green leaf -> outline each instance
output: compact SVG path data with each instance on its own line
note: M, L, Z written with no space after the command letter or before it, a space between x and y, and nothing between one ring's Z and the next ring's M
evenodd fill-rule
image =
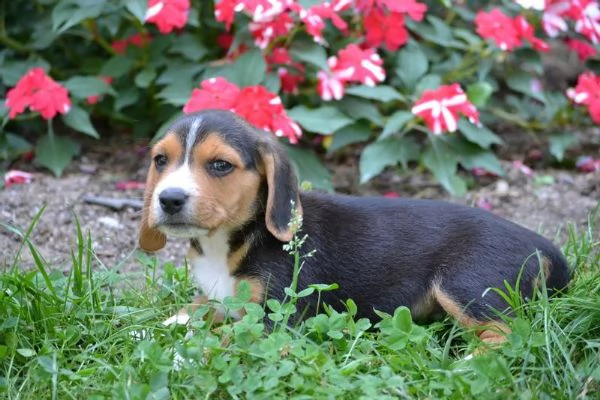
M99 75L112 77L115 78L121 77L129 72L133 66L134 60L122 55L116 55L111 58L102 66L101 71Z
M285 146L288 153L293 163L299 178L300 182L305 181L310 181L313 187L329 191L333 190L331 173L324 167L319 159L314 152L297 147Z
M81 99L85 99L90 96L108 94L116 96L116 93L112 87L101 79L97 77L75 76L62 83L73 96Z
M363 85L347 88L344 93L367 99L372 99L376 100L380 102L386 102L394 100L402 100L403 97L397 90L390 86L382 85L372 87L370 86Z
M73 106L71 110L66 114L62 116L64 123L68 126L76 130L76 131L84 133L95 138L100 138L98 133L93 126L90 119L89 113L83 109L77 106Z
M454 40L453 39L452 31L448 25L442 20L430 14L425 21L417 23L411 21L406 25L410 25L410 29L427 40L444 47L450 46Z
M463 196L466 192L466 183L456 174L458 161L456 154L449 149L444 142L436 137L432 137L430 144L423 154L422 160L425 166L429 169L440 184L450 193L456 196Z
M439 75L435 74L427 74L421 78L418 82L415 87L414 93L417 97L422 95L424 91L429 90L436 89L443 83L442 79Z
M395 311L392 320L394 328L398 331L407 333L411 331L413 325L411 316L409 308L402 306L404 307L398 307Z
M165 70L161 73L156 82L161 85L166 85L176 83L179 81L184 80L190 84L196 81L196 78L204 68L204 65L187 61L177 59L167 61Z
M145 16L147 9L147 0L123 0L123 4L131 14L137 18L139 22L143 24L145 21Z
M288 111L288 116L298 123L308 131L325 135L329 135L353 122L353 120L348 117L333 106L325 106L315 109L309 109L305 106L299 105Z
M383 126L384 120L378 108L374 104L374 102L350 96L346 96L338 102L334 103L340 111L347 115L351 115L354 120L365 119L379 126Z
M56 359L54 359L48 356L37 356L37 361L42 368L47 372L54 375L58 373L58 366L56 362Z
M419 148L415 141L411 138L399 138L391 137L386 139L374 142L368 145L361 154L359 166L361 183L365 183L380 173L385 167L398 164L400 162L405 169L408 162L416 159L419 153Z
M482 81L472 84L467 87L467 96L470 101L477 107L484 107L487 101L493 92L493 87L489 83Z
M564 156L566 150L575 146L579 143L578 137L571 133L564 133L562 134L556 134L549 137L549 148L550 152L559 162L563 160Z
M52 23L52 30L56 32L63 32L71 27L76 25L86 19L95 19L102 13L106 0L61 0L54 8L51 13Z
M156 77L156 70L150 67L146 67L146 68L138 73L135 77L134 81L136 86L143 89L148 88L152 82Z
M79 153L80 149L77 143L68 138L57 136L46 135L37 142L36 149L36 161L43 166L49 169L57 177L61 175L64 170L71 161L75 155Z
M35 350L28 348L20 348L16 349L16 352L26 358L32 357L36 354Z
M327 64L327 55L324 47L313 42L305 41L295 41L290 49L291 56L299 60L312 65L321 70L329 71L329 67Z
M532 85L533 81L533 77L531 74L521 70L516 70L518 71L513 71L506 74L506 83L508 87L517 92L524 94L542 102L545 103L545 99L544 95L542 91L534 91Z
M40 67L47 71L50 69L50 65L46 60L39 58L23 61L14 61L8 60L0 65L0 77L6 86L15 86L22 76L30 69L36 67Z
M333 140L328 150L330 154L350 144L361 142L368 140L371 133L371 129L369 123L363 121L359 121L351 125L349 125L335 132L333 136Z
M125 89L120 91L118 96L116 97L114 105L114 110L118 111L126 107L136 103L138 100L140 95L140 91L135 86L131 85Z
M165 135L172 124L178 119L184 115L185 114L181 111L180 111L165 121L157 130L155 135L150 142L154 143L159 140Z
M460 163L464 169L469 170L476 168L482 168L499 176L504 176L505 173L496 155L490 150L484 149L473 143L466 141L459 137L446 136L438 138L451 147L451 151L456 155Z
M281 87L281 80L279 76L275 73L271 72L266 74L263 84L267 89L273 93L278 93Z
M157 97L166 101L166 102L175 106L181 106L185 105L191 96L193 88L192 86L183 81L164 87L157 95Z
M400 131L404 126L408 122L414 119L415 117L411 112L405 111L398 111L392 115L388 118L387 122L378 140L384 139L391 135Z
M5 131L0 133L0 160L13 160L32 149L32 145L27 141L18 135L14 134Z
M460 164L467 170L471 170L475 168L480 168L493 173L499 176L504 176L505 173L496 155L492 151L479 148L470 154L462 153L460 156Z
M266 72L266 64L262 53L259 49L255 48L241 55L233 65L234 83L237 83L241 88L260 84L264 80Z
M478 145L483 148L489 148L493 144L502 144L502 139L496 135L490 130L482 125L478 126L461 117L458 122L458 128L463 135L470 141Z
M401 80L406 88L410 89L414 88L419 79L427 72L429 65L428 60L426 56L419 45L411 42L399 51L396 60L396 64L395 73Z
M168 51L169 54L178 54L189 60L194 61L199 61L208 53L208 49L204 45L197 36L193 36L187 33L178 37L177 40L174 40L172 45Z

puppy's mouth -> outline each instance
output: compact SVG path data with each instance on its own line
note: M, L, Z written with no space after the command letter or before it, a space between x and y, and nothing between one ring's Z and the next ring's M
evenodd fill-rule
M206 235L209 231L209 229L200 226L196 224L193 224L181 222L165 222L158 225L157 228L160 231L169 236L184 238L192 238Z

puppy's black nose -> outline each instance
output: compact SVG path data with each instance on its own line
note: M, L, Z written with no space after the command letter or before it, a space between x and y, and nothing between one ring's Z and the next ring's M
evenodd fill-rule
M162 191L159 195L159 199L160 205L163 211L171 215L175 214L181 211L187 200L189 196L182 190L174 188L170 188Z

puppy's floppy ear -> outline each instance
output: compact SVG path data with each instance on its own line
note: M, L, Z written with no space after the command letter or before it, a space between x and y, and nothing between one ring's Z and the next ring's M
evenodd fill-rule
M297 214L302 215L302 206L300 202L299 195L298 181L290 160L284 148L275 141L275 139L266 138L259 143L259 152L265 172L268 188L266 211L266 227L278 240L286 242L292 239L293 233L289 224L292 218L292 200Z
M147 178L144 199L144 206L142 212L142 218L139 236L139 244L142 249L149 252L154 252L163 248L166 243L166 236L161 232L154 228L150 227L149 220L149 216L152 196L156 180L154 177L154 171L150 170Z

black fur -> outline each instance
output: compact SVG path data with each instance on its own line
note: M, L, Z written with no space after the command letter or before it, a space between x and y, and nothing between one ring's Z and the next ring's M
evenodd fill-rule
M358 305L358 317L377 319L374 309L390 313L401 304L412 308L425 295L435 281L459 304L467 307L468 314L479 320L495 318L494 310L503 311L508 307L501 297L492 291L483 294L490 287L503 288L505 280L514 286L522 266L523 270L519 285L524 296L530 297L541 267L536 250L551 261L551 270L547 285L548 289L562 289L569 281L567 264L559 250L546 239L520 226L482 210L439 201L391 199L374 197L358 197L313 193L300 193L304 212L302 234L309 234L302 253L316 250L315 256L305 259L299 278L299 291L313 283L338 283L340 289L322 295L322 300L337 309L343 309L343 302L351 297ZM268 297L283 299L283 290L292 280L292 257L282 250L282 244L261 227L260 237L237 272L239 276L256 277L268 284ZM298 308L314 316L316 296L301 299Z
M340 289L322 294L322 301L340 310L345 300L352 297L358 307L358 316L377 320L374 309L390 313L403 304L414 311L435 283L473 318L482 321L496 317L494 310L507 311L507 303L489 288L505 288L505 280L515 288L520 273L519 287L524 297L530 297L538 281L542 257L548 260L549 274L546 285L551 292L563 289L569 281L568 266L562 254L550 241L531 231L483 210L439 201L358 197L309 192L298 195L304 213L301 235L309 235L301 253L316 251L313 257L305 258L299 277L299 291L313 283L337 283ZM190 115L175 125L174 131L184 133L193 118L202 118L201 133L217 132L242 155L249 168L257 169L265 155L275 155L276 162L274 212L271 216L277 229L285 229L290 219L291 200L296 200L298 194L297 181L286 152L271 136L257 130L230 112L212 110ZM267 187L263 186L256 204L254 217L230 238L231 251L250 239L251 248L235 274L242 278L257 278L266 286L267 298L284 299L284 288L292 282L293 258L281 248L283 244L266 229ZM317 296L313 295L300 300L298 308L314 316ZM438 311L435 306L427 312L434 313Z

